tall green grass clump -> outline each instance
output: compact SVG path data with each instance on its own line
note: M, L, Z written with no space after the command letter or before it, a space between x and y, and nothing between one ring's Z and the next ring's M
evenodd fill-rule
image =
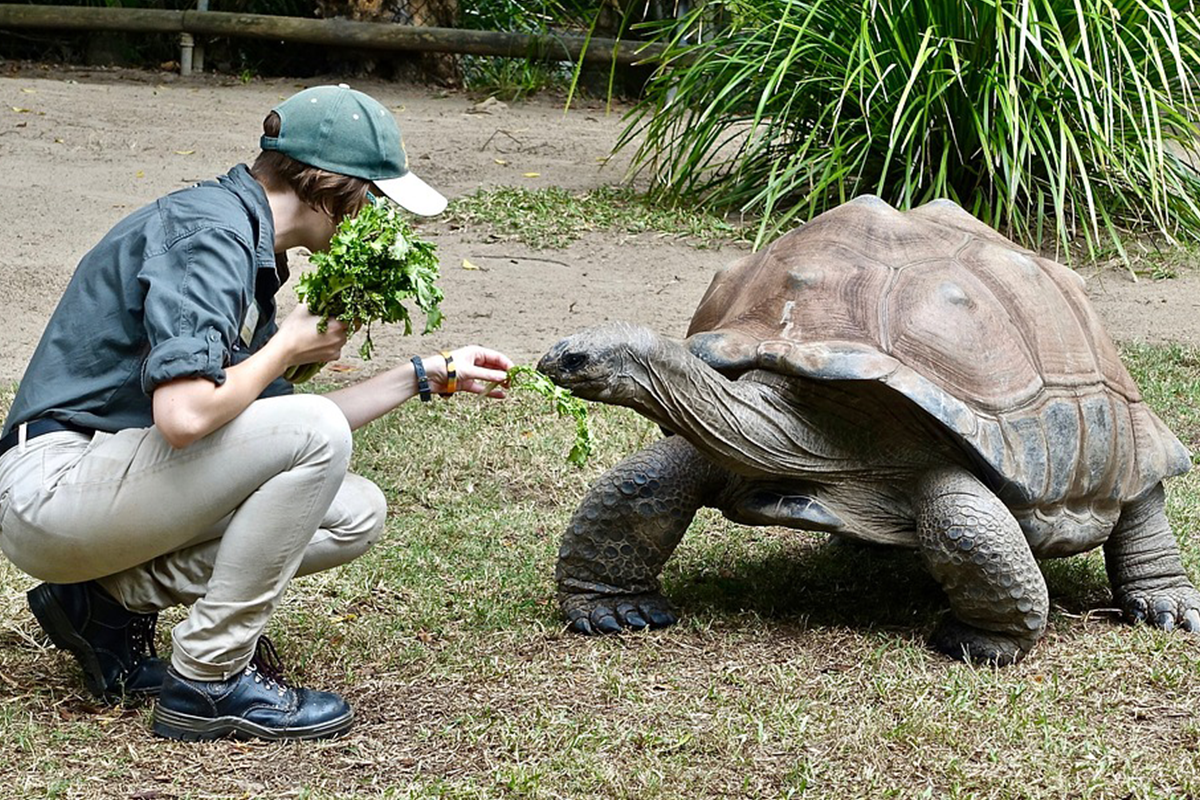
M617 149L636 144L634 170L650 173L660 198L737 209L763 215L757 241L864 192L905 208L936 198L951 198L986 222L1033 247L1083 242L1092 258L1113 247L1124 258L1123 241L1131 231L1160 234L1172 242L1200 237L1200 176L1196 171L1196 82L1200 28L1192 1L1170 0L712 0L700 4L678 25L664 25L656 35L668 48L667 59L632 116Z

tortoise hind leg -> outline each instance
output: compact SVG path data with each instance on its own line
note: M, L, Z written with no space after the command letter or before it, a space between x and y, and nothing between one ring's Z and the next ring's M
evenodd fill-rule
M956 467L931 471L919 481L914 501L919 547L931 571L948 595L953 614L936 629L931 642L935 648L954 658L1002 665L1014 663L1024 656L1045 631L1049 602L1044 579L1016 519L997 497L971 474Z
M725 485L726 473L698 453L683 437L672 435L628 457L600 477L589 490L570 521L562 539L556 570L559 603L571 629L584 634L617 632L625 628L666 627L677 619L660 590L658 575L679 542L698 509Z
M1104 546L1106 567L1116 602L1132 620L1171 630L1177 625L1190 632L1200 632L1200 594L1189 581L1181 562L1178 547L1165 515L1164 491L1160 483L1152 491L1123 508L1116 526Z

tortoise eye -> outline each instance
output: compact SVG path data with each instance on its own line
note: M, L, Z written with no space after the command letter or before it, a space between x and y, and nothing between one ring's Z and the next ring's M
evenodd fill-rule
M565 355L562 360L562 368L567 371L577 371L586 365L588 361L587 355L577 352L573 352Z

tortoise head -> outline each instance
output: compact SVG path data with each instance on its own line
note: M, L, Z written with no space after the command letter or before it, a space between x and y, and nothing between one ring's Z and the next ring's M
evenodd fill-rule
M626 323L610 322L585 329L562 339L551 347L538 363L538 370L549 377L558 385L587 400L637 407L642 404L651 385L650 376L653 360L664 340L648 328Z

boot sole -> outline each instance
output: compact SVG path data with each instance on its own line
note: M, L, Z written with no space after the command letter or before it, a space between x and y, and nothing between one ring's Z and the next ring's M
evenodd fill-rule
M341 734L352 726L354 717L352 709L342 716L312 726L280 729L260 725L240 717L230 716L213 718L199 717L171 710L158 705L154 708L152 730L154 734L164 738L188 741L205 741L228 737L243 738L255 738L269 741L308 740L328 738Z
M41 627L56 647L70 653L79 663L88 690L95 696L102 699L112 699L104 684L101 666L93 648L75 629L47 584L40 584L26 593L30 609Z

